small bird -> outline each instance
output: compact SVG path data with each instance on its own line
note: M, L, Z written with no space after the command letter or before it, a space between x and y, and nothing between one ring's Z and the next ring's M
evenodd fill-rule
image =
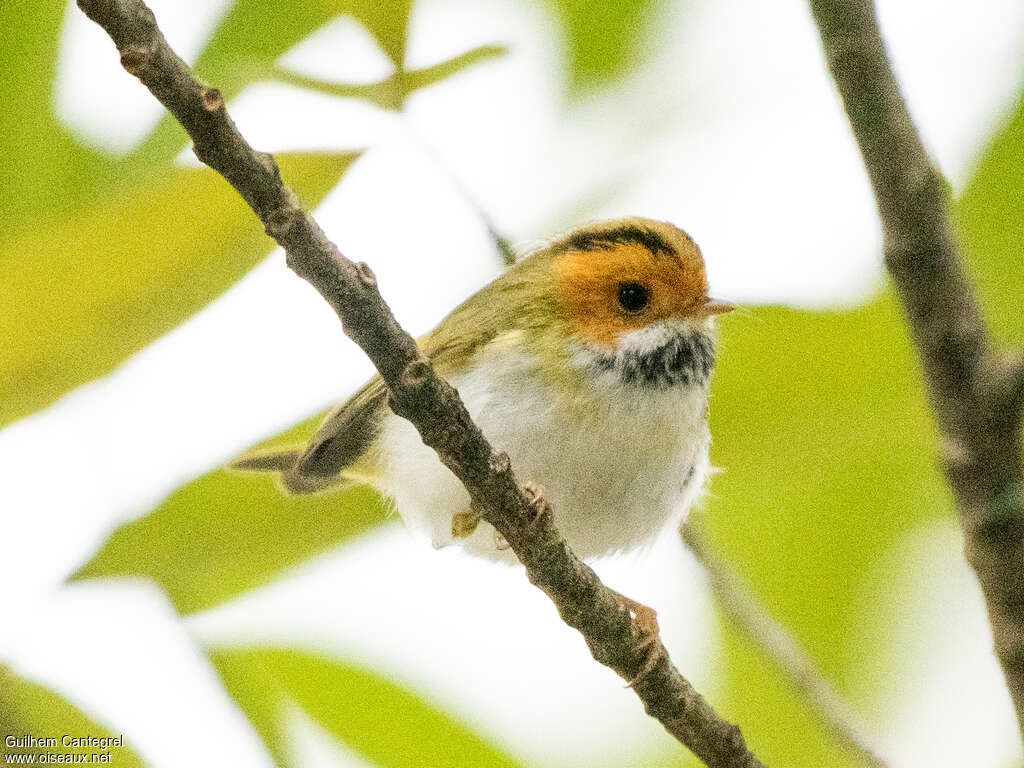
M693 239L673 225L642 217L588 223L535 249L452 311L418 346L440 374L458 389L470 415L494 447L507 453L519 480L539 484L553 509L555 524L579 557L591 558L642 546L666 526L679 524L703 486L708 470L708 388L714 361L713 316L731 310L733 305L709 297L703 259ZM436 548L459 542L469 552L500 561L513 559L502 539L479 516L462 484L422 442L413 425L389 411L385 383L377 376L330 414L305 448L245 456L231 464L234 469L278 472L285 491L298 494L319 492L361 482L370 483L391 499L407 526L427 532Z

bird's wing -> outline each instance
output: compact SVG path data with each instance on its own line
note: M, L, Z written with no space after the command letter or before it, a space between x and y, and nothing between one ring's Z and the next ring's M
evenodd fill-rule
M387 389L380 376L376 376L354 395L331 412L305 448L246 456L233 463L231 467L244 470L280 472L285 486L291 493L310 493L336 485L344 480L345 470L360 462L375 442L386 408ZM483 288L454 310L431 332L418 340L419 349L433 364L439 375L447 377L464 368L476 353L513 324L521 323L530 310L530 284L521 277L522 269L516 266L496 281ZM363 468L372 476L374 467L354 467L354 476Z
M246 471L279 472L286 491L294 494L313 493L338 484L344 480L340 476L343 470L359 460L373 443L380 420L379 411L386 406L386 389L380 377L375 377L349 399L331 412L305 447L244 455L230 464L231 469Z
M233 462L230 467L240 470L280 472L284 486L291 493L311 493L337 485L343 478L344 471L363 458L376 440L386 407L387 389L380 376L375 376L349 399L331 411L305 448L247 455ZM465 343L459 329L446 321L431 333L420 339L418 343L422 352L434 364L440 375L444 376L461 367L482 343Z
M336 483L342 471L362 458L375 439L381 422L381 411L386 408L387 390L382 379L377 375L349 399L331 412L294 463L282 476L286 486L291 491L318 490Z

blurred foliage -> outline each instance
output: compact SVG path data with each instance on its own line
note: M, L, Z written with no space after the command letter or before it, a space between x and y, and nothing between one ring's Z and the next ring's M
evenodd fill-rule
M283 571L385 522L386 508L378 493L364 486L355 486L334 494L297 497L283 495L270 477L247 477L218 468L175 492L151 514L120 527L89 562L71 576L72 580L123 575L149 578L164 588L179 612L186 614L203 610L264 584Z
M395 65L401 70L404 62L408 22L412 0L278 0L274 2L263 0L236 0L193 65L196 76L216 85L229 101L248 84L267 75L271 71L277 59L314 31L341 14L350 14L363 23ZM141 154L167 160L174 157L185 143L184 133L171 116L166 115L139 149Z
M360 84L330 82L292 72L282 67L271 68L269 75L278 81L341 98L356 98L366 100L384 109L398 110L402 108L407 97L415 91L442 81L474 64L504 55L507 51L506 47L495 45L482 45L446 60L424 68L404 71L396 71L383 80L373 83Z
M10 756L12 761L19 755L26 756L35 755L37 761L42 754L86 756L105 753L97 747L6 747L5 736L20 738L29 735L38 738L56 738L59 743L62 736L108 738L121 735L98 725L79 710L60 697L43 687L20 678L0 664L0 758ZM111 764L123 768L141 768L144 764L129 746L120 746L107 749L112 758Z
M519 764L466 727L413 693L370 671L293 649L260 648L256 649L210 651L210 657L229 692L240 704L281 768L298 768L290 759L283 729L288 706L298 707L318 725L370 763L385 768L514 768Z
M845 312L805 312L770 307L723 321L721 352L715 376L711 408L712 464L727 468L714 478L702 512L710 543L720 556L739 570L780 621L792 630L828 677L841 687L874 661L858 654L856 627L865 618L858 609L864 574L901 538L922 522L952 514L952 505L935 464L934 437L913 350L894 301L887 295L864 307ZM760 655L733 637L727 644L725 713L741 723L764 762L794 765L843 765L831 739Z
M1019 345L1024 339L1024 294L1021 277L1024 272L1024 93L1014 106L1005 123L981 156L976 173L957 205L959 227L965 250L988 322L999 339Z
M0 244L8 231L33 223L43 230L49 220L86 201L92 192L107 187L114 161L82 145L60 124L50 107L55 78L60 22L68 5L64 0L39 0L35 2L0 3L0 62L4 71L0 83L0 135L5 146L18 151L5 151L0 170Z
M96 554L72 576L72 580L101 577L132 576L149 578L161 586L182 615L203 610L268 582L280 572L384 522L387 506L376 492L362 485L327 495L285 496L269 475L242 474L218 468L176 490L153 513L118 528ZM309 438L323 415L319 415L300 424L260 447L297 444Z
M549 0L562 22L564 29L570 88L577 93L598 86L626 73L642 59L640 50L646 25L650 20L654 10L663 5L655 0L636 0L632 2L617 0Z
M887 292L862 308L836 313L764 308L725 318L712 402L713 462L727 469L714 480L704 511L710 544L743 575L775 615L790 628L830 678L866 709L874 703L855 683L866 676L883 678L860 642L866 574L913 528L952 515L952 505L935 464L934 435L911 343L892 297ZM0 4L0 49L6 77L0 79L0 133L9 147L0 175L5 200L0 209L0 336L0 425L46 405L71 388L104 373L219 295L267 253L271 244L232 189L209 173L172 165L188 138L169 117L125 158L108 157L84 145L60 125L50 108L63 0ZM385 521L383 502L368 488L350 488L338 494L288 498L269 479L214 470L176 490L152 513L115 531L96 555L72 577L143 576L161 585L182 615L217 605ZM254 80L271 77L396 108L408 94L502 51L487 45L420 71L403 70L411 0L240 0L231 7L196 62L196 72L231 98ZM367 670L291 649L214 650L210 655L222 679L280 765L290 765L283 715L296 706L349 748L378 765L512 766L514 761L418 696ZM1024 99L982 155L976 175L956 206L961 234L989 316L1001 339L1023 340ZM717 706L742 729L766 764L849 766L832 738L758 650L726 626ZM619 78L637 63L644 27L661 3L581 0L548 0L564 24L571 85L577 94ZM396 76L358 93L275 70L280 55L340 13L349 13L364 24L396 66ZM13 733L104 733L59 697L0 668L0 726ZM355 155L304 154L281 157L284 176L310 207L335 185ZM300 442L316 425L309 419L271 442ZM126 749L121 765L139 765ZM53 275L69 289L53 291Z
M954 517L954 505L938 468L935 435L914 350L894 298L889 293L854 311L810 313L771 308L723 320L722 352L716 369L712 405L713 463L727 470L715 477L704 510L709 537L718 552L738 569L776 616L795 634L830 679L868 711L890 697L882 688L865 693L858 680L898 680L899 669L882 670L865 638L864 590L880 586L870 575L897 543L918 526ZM1024 341L1024 248L1024 98L990 142L971 181L955 208L968 265L995 333L1005 341ZM764 762L794 765L851 764L817 720L761 653L729 627L726 634L726 694L722 712L741 724Z
M4 268L4 289L0 294L0 336L9 341L0 347L0 425L47 405L71 388L112 370L121 361L182 322L232 285L270 251L272 243L240 196L213 171L169 167L90 200L65 215L24 221L0 233L0 261ZM281 155L281 171L308 205L315 205L333 187L355 156L347 154Z
M143 148L120 160L87 148L59 123L52 109L60 24L68 3L48 1L0 4L0 45L6 75L0 79L0 137L17 151L6 152L0 173L4 201L0 208L0 264L4 271L0 299L0 426L51 403L71 388L106 373L143 346L176 326L226 289L268 253L273 245L236 193L211 171L176 168L171 161L184 144L185 133L178 127L175 151L161 157ZM282 156L282 171L306 205L315 206L336 183L355 155L319 153Z

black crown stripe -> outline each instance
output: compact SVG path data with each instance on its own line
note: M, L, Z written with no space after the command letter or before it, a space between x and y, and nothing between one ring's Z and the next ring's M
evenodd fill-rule
M645 248L653 255L676 255L675 250L660 234L641 226L632 223L604 230L576 232L568 236L557 245L564 250L591 251L611 249L619 245L636 244Z

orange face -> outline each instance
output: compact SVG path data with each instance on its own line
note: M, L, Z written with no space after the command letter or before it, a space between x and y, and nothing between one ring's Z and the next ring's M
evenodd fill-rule
M571 233L552 244L551 248L557 254L552 264L556 287L575 331L581 338L611 347L622 333L633 331L672 317L701 318L729 310L732 306L708 298L704 264L699 249L686 233L670 224L637 218L610 222Z

